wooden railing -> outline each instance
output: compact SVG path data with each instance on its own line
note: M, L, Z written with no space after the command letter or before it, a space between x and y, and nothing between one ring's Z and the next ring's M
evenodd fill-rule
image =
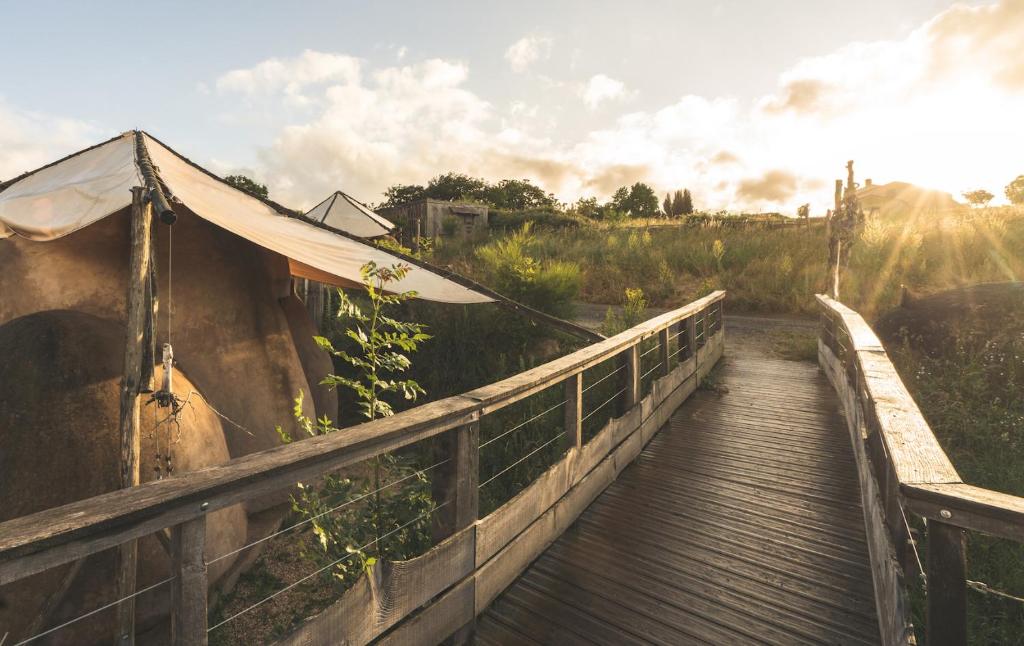
M433 475L438 526L446 537L422 555L407 561L378 564L323 612L306 621L285 643L364 643L380 637L388 644L437 642L464 628L608 486L692 391L721 355L724 343L722 308L725 293L720 291L605 340L505 380L340 432L322 435L247 456L220 465L96 497L0 523L0 586L170 528L171 574L165 582L171 588L171 639L174 644L206 644L208 634L206 520L208 513L289 488L384 453L434 437L448 453ZM487 516L478 519L480 422L483 417L560 384L564 386L563 456L527 487ZM619 367L605 376L619 379L618 412L591 438L584 442L584 372L608 362ZM656 350L657 365L646 371L643 356ZM641 344L653 338L656 345L641 354Z
M856 312L821 294L817 298L822 308L819 362L842 399L857 461L883 643L890 644L908 643L914 639L905 595L904 574L916 566L907 515L913 514L926 519L927 531L927 638L930 645L967 643L965 529L1024 542L1024 498L975 487L963 482L927 424L873 331Z

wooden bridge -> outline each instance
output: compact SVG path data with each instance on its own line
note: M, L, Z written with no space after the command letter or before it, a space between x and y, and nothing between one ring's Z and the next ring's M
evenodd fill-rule
M387 418L231 461L227 464L100 496L0 524L0 586L169 529L171 569L159 584L170 588L170 643L203 645L218 626L208 622L205 538L207 513L324 475L383 453L431 440L441 458L432 474L437 545L415 559L377 565L325 611L310 618L282 642L289 644L432 644L451 638L488 644L665 643L913 643L905 581L916 567L908 517L927 519L927 633L931 644L966 644L965 529L1024 541L1024 500L964 484L939 446L869 327L856 313L823 296L819 366L773 359L747 351L727 351L721 291L589 347L503 381ZM480 475L479 451L554 409L481 439L481 421L519 402L548 395L556 387L562 395L552 433L521 460L552 446L564 447L552 464L513 498L480 517L480 489L503 473ZM76 618L47 620L38 635L15 635L10 643L43 643L58 631L75 631ZM96 612L135 602L132 595L97 607Z

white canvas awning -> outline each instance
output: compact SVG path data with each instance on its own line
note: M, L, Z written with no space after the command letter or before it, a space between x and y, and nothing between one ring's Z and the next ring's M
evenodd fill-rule
M391 288L397 291L416 291L419 298L448 303L484 303L494 299L390 253L280 213L269 204L232 187L144 134L144 142L159 176L174 198L200 217L250 241L287 257L295 274L338 284L361 283L360 268L370 260L384 266L402 262L415 265L405 278ZM38 242L60 238L131 205L130 187L144 185L136 157L134 132L130 132L18 179L0 190L0 238L18 235Z
M335 191L325 200L306 213L306 217L315 221L362 238L372 238L386 235L394 229L394 225L388 220L377 214L358 201L341 191Z

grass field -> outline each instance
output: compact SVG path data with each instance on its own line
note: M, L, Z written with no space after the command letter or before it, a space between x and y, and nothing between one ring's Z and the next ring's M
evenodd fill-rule
M675 307L718 288L729 290L731 311L802 314L814 314L814 294L825 290L827 246L824 227L778 229L668 226L604 225L505 233L487 240L445 241L434 250L434 260L489 283L515 272L526 257L542 268L557 265L559 273L579 272L578 299L590 303L619 304L627 288L642 288L650 306ZM1024 210L1009 207L869 220L853 250L848 271L843 278L841 300L870 318L899 303L902 284L916 293L931 293L966 284L1015 279L1024 273ZM501 251L508 261L504 266L495 262Z

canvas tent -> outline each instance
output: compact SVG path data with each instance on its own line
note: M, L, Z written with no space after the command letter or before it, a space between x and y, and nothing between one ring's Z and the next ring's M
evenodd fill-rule
M375 238L389 234L395 228L392 223L342 191L336 191L304 215L306 218L361 238Z
M360 283L360 268L370 260L384 266L408 260L363 243L353 237L328 230L294 216L286 209L238 190L184 158L146 133L137 133L155 168L159 182L175 201L182 204L199 217L264 248L287 257L293 275L343 287ZM130 187L144 185L135 131L126 133L0 186L0 239L16 235L35 241L49 241L69 235L131 205ZM496 299L419 266L394 286L397 291L415 291L420 299L463 304L492 302Z

